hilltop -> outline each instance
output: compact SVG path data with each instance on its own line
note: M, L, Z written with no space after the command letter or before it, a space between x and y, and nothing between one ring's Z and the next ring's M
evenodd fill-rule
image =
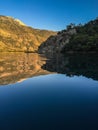
M18 51L22 51L35 52L38 48L42 42L43 42L49 37L56 34L56 32L45 30L33 29L35 28L29 27L19 20L8 16L4 16L0 15L0 49L1 53L3 51L14 51L12 52Z

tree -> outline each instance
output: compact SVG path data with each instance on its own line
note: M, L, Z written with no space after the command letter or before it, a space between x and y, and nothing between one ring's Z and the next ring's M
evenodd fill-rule
M70 25L67 25L67 30L69 30L75 28L75 24L74 23L70 23Z

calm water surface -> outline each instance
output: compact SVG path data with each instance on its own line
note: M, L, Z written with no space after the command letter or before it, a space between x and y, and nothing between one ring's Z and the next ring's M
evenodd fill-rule
M0 130L58 130L98 130L98 56L94 54L90 55L86 55L82 54L82 55L77 54L73 55L58 56L54 58L48 55L48 59L45 58L37 54L9 53L11 54L3 53L0 56Z

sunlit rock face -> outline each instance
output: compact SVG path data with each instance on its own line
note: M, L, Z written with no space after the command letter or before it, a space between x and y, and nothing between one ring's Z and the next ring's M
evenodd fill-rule
M35 53L0 53L0 85L12 84L13 83L20 82L30 77L41 75L47 74L50 73L46 70L44 70L40 67L45 64L46 60L44 57L42 57L39 55Z
M23 22L18 19L16 19L14 20L20 24L20 25L25 26L26 26Z

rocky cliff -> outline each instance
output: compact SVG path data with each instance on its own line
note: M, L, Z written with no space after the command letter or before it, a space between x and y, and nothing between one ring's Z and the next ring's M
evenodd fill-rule
M73 29L65 30L64 30L60 32L58 32L58 34L54 36L50 36L47 40L40 45L39 50L38 48L39 53L56 53L61 52L63 48L64 48L67 43L69 43L69 41L72 35L75 34L76 34L76 29L72 28Z

